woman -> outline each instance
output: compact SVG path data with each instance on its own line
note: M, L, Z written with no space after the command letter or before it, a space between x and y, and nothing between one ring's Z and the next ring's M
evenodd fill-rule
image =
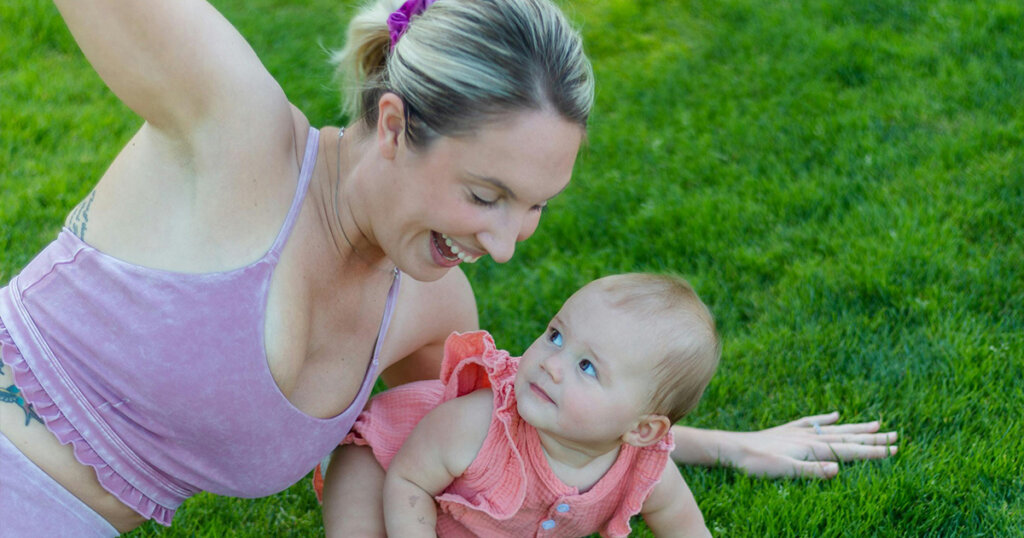
M577 36L547 1L442 0L434 6L388 1L369 7L353 21L347 48L338 59L358 86L348 99L355 122L346 129L312 129L234 28L204 1L182 0L139 4L97 0L56 3L77 43L111 90L146 121L81 203L69 214L64 231L0 292L0 384L10 396L0 406L0 517L7 532L32 535L113 535L151 518L168 525L178 504L197 491L248 497L272 494L304 476L345 435L380 371L388 384L435 377L442 341L451 332L477 328L473 291L457 265L487 254L501 263L536 229L542 207L567 185L591 105L592 77ZM848 445L829 435L815 436L808 420L753 435L676 429L679 461L712 464L720 460L762 474L806 473L795 460L835 457L860 458L878 439L871 424L844 427L858 434Z

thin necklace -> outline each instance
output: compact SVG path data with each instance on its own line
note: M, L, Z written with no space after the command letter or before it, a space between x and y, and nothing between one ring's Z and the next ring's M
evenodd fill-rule
M349 238L346 233L338 211L338 197L340 193L341 179L341 143L345 128L340 126L338 133L337 141L336 184L336 191L332 199L332 204L337 224L346 242L358 258L371 268L378 269L376 264L363 255L354 245ZM397 266L392 267L394 268L382 272L397 274L398 270ZM355 224L358 230L362 233L357 224Z

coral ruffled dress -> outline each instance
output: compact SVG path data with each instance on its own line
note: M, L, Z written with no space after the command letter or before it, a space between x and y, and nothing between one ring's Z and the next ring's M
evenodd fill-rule
M491 336L483 331L452 335L447 339L440 381L423 381L401 386L377 395L357 420L345 442L369 446L385 470L401 445L424 415L442 402L487 387L493 390L493 417L484 443L475 460L436 500L439 506L437 530L441 537L506 536L582 536L598 532L605 536L628 537L630 516L637 514L664 470L673 446L670 434L652 446L640 448L624 444L614 465L592 488L583 492L560 481L550 468L541 447L537 431L518 416L513 383L520 359L497 349Z

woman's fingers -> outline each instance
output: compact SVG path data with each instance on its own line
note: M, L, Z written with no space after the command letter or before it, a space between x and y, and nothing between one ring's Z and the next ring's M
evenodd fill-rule
M839 413L835 411L825 414L806 416L782 425L780 427L794 426L805 427L811 427L816 423L820 426L835 423L839 418Z
M830 434L824 433L820 436L820 440L829 443L844 443L866 445L889 445L895 443L899 435L895 432L887 432L885 433L838 434Z
M811 445L809 452L809 459L827 461L853 461L869 459L882 459L894 454L899 450L897 445L873 445L853 443L837 443L821 442Z
M877 421L873 421L869 422L844 424L825 426L821 426L822 435L827 434L847 434L852 433L856 434L877 432L880 426Z
M809 478L830 479L838 475L839 467L837 463L830 461L818 461L800 460L792 458L781 458L762 461L762 465L754 466L744 469L750 474L764 478Z
M861 460L880 459L896 454L898 447L894 444L898 439L898 432L879 432L879 421L845 424L838 424L839 416L837 412L811 415L768 429L751 432L719 432L730 440L719 445L720 463L734 466L754 476L777 477L834 478L840 470L838 462L849 462Z
M833 478L838 474L839 468L837 464L830 461L809 461L807 462L796 462L794 469L794 473L789 476L793 477L829 479Z

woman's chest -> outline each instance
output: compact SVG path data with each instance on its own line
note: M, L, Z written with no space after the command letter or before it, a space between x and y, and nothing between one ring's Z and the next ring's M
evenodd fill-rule
M350 282L341 277L334 283L311 285L309 278L304 276L303 266L283 256L271 282L268 294L264 332L267 361L271 376L283 395L298 409L311 416L325 418L337 415L348 407L365 383L372 383L378 371L370 366L378 352L378 342L383 345L386 308L394 280L394 274L376 275L366 279L357 278Z

